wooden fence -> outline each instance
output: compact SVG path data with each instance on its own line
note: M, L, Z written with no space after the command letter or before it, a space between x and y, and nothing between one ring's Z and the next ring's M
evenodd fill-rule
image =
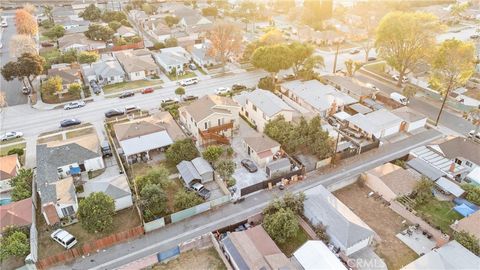
M70 249L58 254L39 260L36 264L38 269L47 269L56 264L70 261L82 256L94 253L98 250L104 249L114 245L131 239L136 238L144 234L144 230L142 226L138 226L127 231L120 232L94 241L89 243L87 243L80 247Z

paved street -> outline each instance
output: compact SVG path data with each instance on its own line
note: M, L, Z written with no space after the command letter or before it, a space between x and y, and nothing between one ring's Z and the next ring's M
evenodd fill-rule
M350 51L354 49L354 48L341 51L338 55L337 61L337 65L336 70L346 70L344 62L350 59L356 61L365 62L365 51L360 47L356 47L361 51L356 54L350 54ZM326 73L332 73L333 69L334 62L335 56L335 52L329 52L318 50L317 49L316 54L322 56L324 60L325 67L317 71L321 74ZM369 52L369 57L376 57L375 49L371 49Z
M216 210L205 213L155 231L138 239L117 245L87 257L79 259L69 264L55 267L54 269L113 269L139 259L168 249L182 242L233 223L239 222L256 213L260 212L270 200L286 192L275 189L271 191L261 191L248 196L246 200L238 204L228 204ZM440 137L440 133L435 130L429 130L397 143L387 145L372 152L365 153L364 157L340 166L332 173L321 175L316 172L309 174L306 180L286 189L292 192L298 192L307 190L321 184L327 186L350 178L386 162L404 155L410 150Z
M7 28L1 28L0 31L2 31L1 36L1 43L3 44L3 48L0 51L0 63L2 67L7 63L15 59L11 57L10 39L16 34L16 30L15 25L13 14L14 11L6 11L0 14L7 18L8 26ZM3 76L0 75L0 91L6 94L7 105L12 106L27 103L27 96L23 95L21 92L23 85L20 81L16 79L12 81L8 82L4 80Z

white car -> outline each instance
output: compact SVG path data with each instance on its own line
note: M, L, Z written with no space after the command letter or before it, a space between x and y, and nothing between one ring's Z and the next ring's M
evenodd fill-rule
M77 242L76 238L73 235L62 229L57 229L51 234L51 238L57 242L61 245L66 249L69 249L74 246Z
M8 24L6 20L5 20L1 22L1 27L5 27L4 28L8 27Z
M397 74L396 74L392 76L392 80L393 79L396 81L400 80L399 79L399 75ZM402 83L405 83L409 81L409 80L405 75L402 79Z
M74 101L69 103L64 106L64 109L67 110L78 108L84 107L87 104L83 101Z
M380 89L374 85L370 83L367 83L366 86L377 91L380 91Z
M23 137L23 133L21 132L17 132L13 131L11 132L7 132L1 135L0 134L0 139L1 141L5 141L17 138L19 138Z
M216 89L216 94L219 95L225 94L229 93L231 89L228 87L220 87Z
M200 81L199 80L198 78L190 78L183 80L178 83L182 86L186 86L196 84Z
M472 130L468 133L468 137L470 138L474 138L480 140L480 132L478 132L474 137L475 131L476 130Z

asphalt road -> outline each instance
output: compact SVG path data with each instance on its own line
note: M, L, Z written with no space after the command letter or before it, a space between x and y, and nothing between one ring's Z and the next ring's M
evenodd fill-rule
M13 106L22 104L26 104L28 100L27 96L21 93L21 89L23 88L23 84L19 80L15 79L9 82L7 82L0 74L0 91L5 94L6 99L8 106ZM6 11L0 15L7 17L8 27L0 29L0 31L3 31L1 35L1 43L3 44L3 48L0 51L1 66L15 59L11 57L10 39L16 34L16 31L13 14L13 11Z
M178 244L204 234L241 221L259 212L274 198L286 192L275 189L270 191L264 190L248 196L245 201L238 204L231 203L217 209L196 216L152 232L138 239L117 245L84 258L80 258L68 264L54 267L51 269L114 269L132 262L159 252L168 250ZM389 161L400 157L408 153L411 149L425 144L440 137L441 133L435 130L429 130L402 141L384 146L373 153L364 153L365 157L338 167L334 172L322 175L316 172L309 174L306 180L289 187L285 190L295 193L313 188L321 184L327 187L334 184L358 175L363 172ZM124 269L130 269L127 265Z

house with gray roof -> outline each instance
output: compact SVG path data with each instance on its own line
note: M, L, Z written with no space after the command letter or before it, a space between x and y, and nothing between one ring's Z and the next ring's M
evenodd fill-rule
M202 67L206 67L219 64L220 63L219 59L209 54L209 51L212 45L210 40L206 40L202 43L193 45L193 47L191 51L192 59L196 64Z
M197 157L191 161L182 161L176 166L179 172L184 183L187 187L191 185L194 181L204 183L214 180L214 171L211 165L206 160L201 157Z
M323 224L326 228L326 233L330 236L331 242L348 256L370 245L373 239L374 231L347 207L324 187L320 185L305 192L306 198L304 205L304 216L314 225Z
M150 76L154 76L159 74L159 69L157 65L154 60L150 51L146 49L139 49L135 50L125 50L113 53L127 75L128 79L132 81L139 80L143 80Z
M133 204L132 198L132 194L125 174L120 174L108 178L94 179L85 183L84 185L84 191L81 196L87 197L94 192L103 192L114 200L115 206L115 212L132 206Z
M263 132L265 126L269 121L281 116L287 121L291 121L295 110L292 108L280 98L276 95L269 91L261 89L257 89L252 92L245 92L240 95L234 97L234 100L242 106L241 110L241 114L245 116L248 120L256 126L259 132Z
M107 60L101 60L91 65L92 70L95 75L97 81L101 84L111 84L124 82L126 80L126 76L125 72L120 64L117 59L113 58Z
M192 58L190 54L182 47L172 47L170 48L166 48L162 49L157 53L154 54L154 58L163 71L167 73L171 73L175 69L178 74L184 74L184 67L189 64Z
M105 167L102 156L99 152L99 144L96 134L91 134L61 141L55 141L44 144L37 145L36 154L37 158L36 181L37 190L40 200L42 213L48 225L54 225L60 222L61 219L74 216L78 208L78 204L74 184L80 179L83 172L94 171L102 169Z

